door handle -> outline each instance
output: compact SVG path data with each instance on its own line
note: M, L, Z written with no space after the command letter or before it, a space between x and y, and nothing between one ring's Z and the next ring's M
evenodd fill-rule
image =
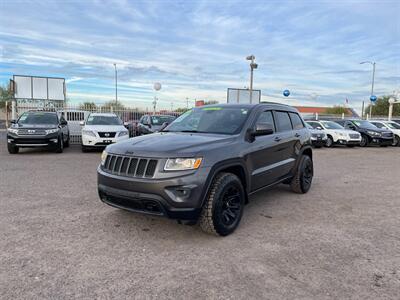
M301 136L298 132L297 134L296 132L295 137L300 137Z
M278 142L282 140L281 139L280 137L276 137L275 136L274 141Z

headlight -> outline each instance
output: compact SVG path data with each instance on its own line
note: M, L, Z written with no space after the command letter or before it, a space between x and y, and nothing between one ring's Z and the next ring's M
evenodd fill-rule
M18 134L18 129L12 128L8 128L8 132L15 134L19 135Z
M55 129L49 129L45 130L46 134L49 134L58 132L59 129L57 128L53 128Z
M346 134L341 132L335 132L336 134L342 137L346 137Z
M197 169L201 166L202 158L171 158L173 159L168 159L164 167L165 172L166 171L173 171L186 170Z
M128 131L123 131L119 132L119 133L118 137L122 137L123 136L128 135Z
M96 136L94 132L89 130L82 130L82 135L93 136L91 137L96 137Z
M104 166L108 153L104 150L101 155L101 165Z
M368 134L375 136L380 136L381 134L377 132L371 131L367 131Z

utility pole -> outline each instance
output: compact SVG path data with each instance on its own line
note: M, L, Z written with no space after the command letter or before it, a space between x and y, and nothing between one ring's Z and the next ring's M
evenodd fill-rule
M373 96L374 94L374 86L375 74L376 62L366 61L359 63L362 64L368 63L371 64L373 66L372 77L371 94L370 96ZM369 118L373 117L372 116L372 107L373 103L374 102L370 101L370 105Z
M112 64L114 65L115 71L115 103L117 106L118 99L117 84L117 67L116 63Z
M171 102L171 113L173 110L173 102Z
M186 107L188 110L189 106L189 99L190 98L186 97Z
M250 97L250 103L252 103L253 85L253 72L255 68L256 70L258 66L259 65L255 63L255 56L253 55L249 55L251 56L247 56L246 59L247 60L251 61L250 64L250 87L249 91Z

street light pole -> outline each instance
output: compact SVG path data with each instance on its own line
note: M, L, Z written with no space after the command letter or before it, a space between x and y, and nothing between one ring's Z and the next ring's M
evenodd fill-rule
M362 64L368 63L372 65L373 67L372 78L371 95L371 96L374 95L374 86L375 74L376 62L366 61L359 63ZM369 116L371 119L372 115L372 101L370 101L370 109Z
M253 72L255 68L256 70L258 66L255 62L255 56L253 55L249 55L251 56L247 56L246 59L247 60L251 61L250 66L250 87L249 91L250 97L250 103L252 103L253 85Z
M117 104L118 100L117 84L117 67L116 63L112 64L114 65L115 71L115 104Z

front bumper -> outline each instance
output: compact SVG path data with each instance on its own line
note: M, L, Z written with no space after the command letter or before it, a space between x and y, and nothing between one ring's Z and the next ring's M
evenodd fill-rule
M86 147L91 147L95 148L100 147L104 147L110 144L117 143L117 142L129 139L129 135L125 135L120 137L106 138L96 136L96 137L86 135L82 135L82 145Z
M201 211L202 204L205 193L207 179L210 169L205 167L184 176L175 177L163 179L145 178L133 178L107 173L99 166L97 171L98 173L98 191L100 199L105 203L115 207L130 211L162 216L174 219L185 220L193 220L197 219Z
M385 146L391 146L393 143L393 138L371 138L371 143L373 144Z
M311 138L311 144L314 146L324 146L326 144L327 140L325 137L325 139L321 138Z
M342 145L359 145L361 143L361 139L359 140L350 140L338 139L336 143Z
M7 143L12 145L15 146L23 148L25 147L29 148L34 147L55 147L57 146L58 138L58 133L54 133L46 135L24 135L26 136L16 135L8 133L7 136Z

